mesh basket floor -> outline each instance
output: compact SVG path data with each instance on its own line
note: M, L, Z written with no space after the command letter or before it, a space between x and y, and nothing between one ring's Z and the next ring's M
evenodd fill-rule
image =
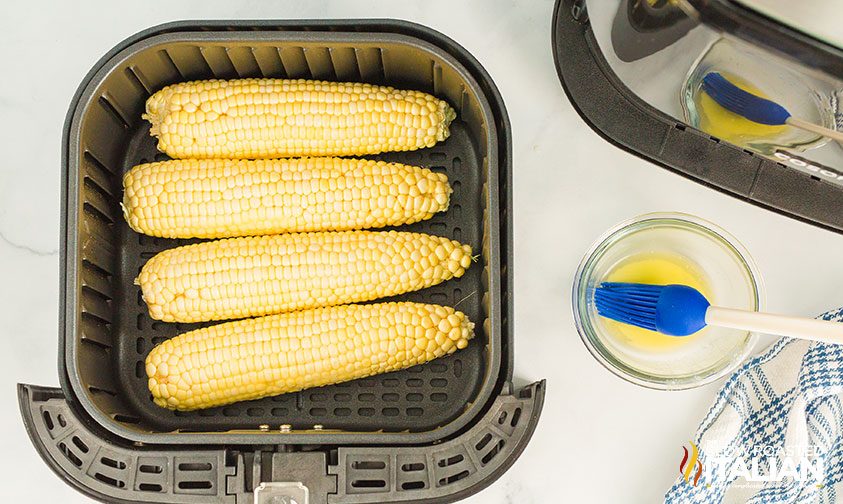
M307 429L319 424L325 429L364 431L427 431L446 424L459 415L474 399L482 383L487 363L486 340L479 326L468 347L450 356L402 371L309 390L194 412L174 412L160 408L153 403L147 387L143 361L155 345L182 332L200 327L204 324L173 324L151 320L134 281L143 264L156 253L171 247L197 241L154 238L134 233L120 218L118 238L119 262L117 303L123 308L116 314L116 351L112 353L119 392L134 410L131 415L121 415L120 421L132 423L141 422L164 431L200 432L255 428L260 425L269 425L272 429L287 423L296 429ZM480 251L483 219L481 171L469 131L463 123L454 122L449 139L431 148L407 153L390 153L372 158L423 166L446 173L454 191L449 210L430 219L401 229L445 236L471 245L477 255ZM477 324L483 321L482 301L485 290L481 282L482 263L475 263L464 276L424 290L389 299L434 303L453 306L464 312ZM132 135L123 164L124 172L135 164L168 158L157 151L145 124Z

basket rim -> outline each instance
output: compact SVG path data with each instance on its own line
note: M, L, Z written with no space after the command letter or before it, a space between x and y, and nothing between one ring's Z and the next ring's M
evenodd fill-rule
M505 178L508 192L511 175L511 145L508 119L502 100L488 75L470 54L445 36L425 27L402 21L373 20L285 22L211 21L169 23L143 31L125 40L100 59L86 76L73 99L64 126L62 160L61 287L59 323L59 367L62 389L71 402L95 423L111 434L130 441L148 444L261 444L272 443L295 444L421 444L439 441L471 426L510 378L512 370L511 327L503 328L502 319L512 312L512 292L504 293L502 288L501 265L506 263L505 275L511 276L511 197L505 196L506 214L501 222L500 191L495 175ZM289 42L304 39L311 41L354 41L398 43L427 51L451 65L472 86L480 101L489 137L486 154L493 177L489 177L490 206L487 210L490 220L490 268L488 292L490 296L489 328L490 356L486 376L474 401L453 421L436 429L418 432L296 432L286 433L251 431L193 433L141 432L126 427L113 420L91 401L80 380L76 357L78 323L76 283L76 266L81 249L75 239L79 222L77 212L68 212L79 205L74 190L79 166L79 135L82 117L92 100L93 92L120 63L138 52L166 43L261 41ZM408 31L424 31L434 42L407 34ZM452 53L456 50L473 67L471 72ZM452 47L445 48L433 43L439 39ZM495 102L496 115L490 102ZM484 81L482 88L477 79Z

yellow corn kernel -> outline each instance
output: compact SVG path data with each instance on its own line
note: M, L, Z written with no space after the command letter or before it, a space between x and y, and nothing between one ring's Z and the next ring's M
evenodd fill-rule
M259 316L289 311L372 300L422 289L462 275L471 262L471 247L446 238L417 233L390 231L343 231L287 234L225 239L173 248L157 254L144 265L137 280L152 318L169 322L195 322Z
M447 210L451 191L446 175L414 166L361 159L327 158L296 158L272 160L172 160L135 166L123 177L124 193L122 205L125 219L135 231L154 236L170 238L217 238L311 231L364 229L409 224L431 218L435 213Z
M270 158L304 156L348 156L412 150L431 146L449 136L449 126L456 114L447 103L426 93L360 83L343 83L297 79L238 79L195 81L169 85L147 99L145 118L151 122L151 135L158 137L158 149L175 158Z
M260 398L337 383L402 369L426 362L466 347L473 336L473 324L466 315L449 307L409 302L327 307L218 324L188 332L160 344L151 351L146 360L148 384L155 403L162 407L179 410L193 410ZM419 334L420 321L428 321L433 329Z

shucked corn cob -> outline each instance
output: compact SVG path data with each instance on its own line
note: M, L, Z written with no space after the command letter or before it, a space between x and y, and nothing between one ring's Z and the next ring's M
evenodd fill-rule
M437 212L447 210L451 190L445 175L422 168L400 164L358 159L326 158L269 160L173 160L136 166L124 176L123 214L133 230L150 235L171 238L217 238L281 233L285 232L359 229L407 224L430 218Z
M228 239L201 243L166 250L156 255L144 265L137 280L152 318L170 322L193 322L241 318L325 306L372 300L425 288L462 275L471 262L471 247L449 239L417 233L391 231L387 232L350 231L336 232L300 233Z
M466 347L473 334L473 325L464 314L449 307L407 302L328 307L224 323L188 332L162 343L151 351L146 360L149 390L158 406L179 410L192 410L259 398L337 383L414 366Z
M448 137L450 124L456 113L447 103L426 93L360 83L341 83L321 81L276 79L239 79L186 82L167 86L147 99L145 118L152 123L151 134L158 137L158 149L175 158L270 158L299 156L358 155L411 150L432 146Z

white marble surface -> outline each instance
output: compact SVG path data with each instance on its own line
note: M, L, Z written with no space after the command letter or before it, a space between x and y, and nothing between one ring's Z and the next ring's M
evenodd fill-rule
M516 372L519 382L548 378L547 401L537 433L519 460L498 482L466 502L475 503L545 503L560 497L562 502L657 502L676 475L681 451L719 385L681 393L656 392L629 385L606 372L586 353L572 324L569 294L573 273L583 251L605 228L638 213L663 210L691 212L719 223L740 238L753 253L766 277L770 309L810 315L843 303L841 292L843 237L788 219L701 187L614 148L593 133L576 115L558 83L550 49L551 0L501 0L398 2L383 0L269 2L265 1L195 0L127 2L7 2L3 5L0 58L4 65L0 85L0 279L0 316L4 345L0 357L0 433L0 490L5 502L49 502L80 503L89 501L56 478L33 450L18 417L14 383L57 385L56 358L61 129L72 92L94 62L120 40L148 26L177 19L226 18L310 18L391 17L412 20L442 31L469 49L493 76L505 99L513 127L515 180Z

